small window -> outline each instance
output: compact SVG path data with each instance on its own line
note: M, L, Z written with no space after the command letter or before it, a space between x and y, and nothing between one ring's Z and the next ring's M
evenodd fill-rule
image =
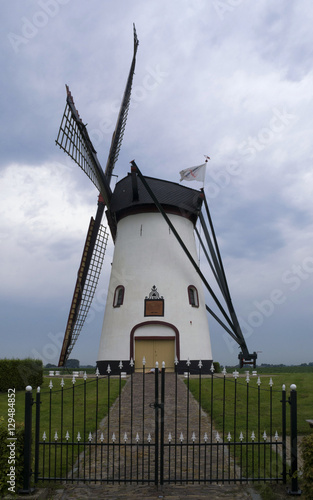
M192 307L199 307L198 294L196 287L192 285L191 284L188 288L188 294L189 302Z
M119 307L123 304L124 296L124 286L123 286L119 285L121 286L116 287L114 295L113 306L114 307Z

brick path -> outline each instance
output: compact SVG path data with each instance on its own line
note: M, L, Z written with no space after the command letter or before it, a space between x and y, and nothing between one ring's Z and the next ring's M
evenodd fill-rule
M206 499L215 500L261 500L261 496L253 491L252 488L246 485L209 485L205 486L191 485L182 486L178 485L170 485L157 488L153 486L111 485L106 486L97 484L89 485L81 484L83 485L66 485L54 490L43 490L37 499L50 499L59 500L74 499L78 500L91 499L124 500L136 500L140 499L145 500L163 499L168 500L202 500Z

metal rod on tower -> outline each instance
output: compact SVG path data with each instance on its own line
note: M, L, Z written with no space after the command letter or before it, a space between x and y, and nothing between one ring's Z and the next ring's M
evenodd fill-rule
M176 230L176 229L165 212L151 189L134 161L132 161L131 164L136 170L141 181L151 197L159 211L160 212L183 249L191 263L199 275L204 284L210 293L216 304L220 310L230 327L234 330L234 327L231 321L211 287L195 261L181 238Z

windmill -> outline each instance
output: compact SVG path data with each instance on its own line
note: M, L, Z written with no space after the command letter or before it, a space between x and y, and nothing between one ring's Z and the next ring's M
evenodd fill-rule
M131 65L105 169L101 167L86 128L80 117L68 86L65 110L56 142L83 170L99 191L98 206L95 218L91 218L73 296L58 365L63 366L71 353L86 318L98 283L109 235L101 223L105 207L107 221L115 246L97 364L101 374L109 368L113 374L122 370L141 369L143 362L148 369L165 359L168 370L184 371L187 363L190 370L197 369L200 360L204 372L208 372L212 362L211 344L207 316L208 311L238 344L241 350L239 355L240 363L251 363L255 365L257 355L249 353L233 307L217 242L204 190L191 189L179 184L151 177L143 176L135 161L131 161L131 172L111 189L110 184L112 173L120 151L128 113L137 51L139 43L134 25L134 47ZM223 306L199 266L196 247L195 232L200 243L227 307ZM218 315L205 302L203 284L217 305ZM197 221L202 225L204 239L196 227Z

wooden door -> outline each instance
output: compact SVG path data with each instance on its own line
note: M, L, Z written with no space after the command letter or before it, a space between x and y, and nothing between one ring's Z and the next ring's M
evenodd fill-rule
M174 372L175 346L175 339L148 339L139 337L135 339L135 371L142 371L142 361L144 356L146 360L146 372L155 367L156 360L159 364L159 369L162 369L162 362L165 361L166 371L169 372Z

